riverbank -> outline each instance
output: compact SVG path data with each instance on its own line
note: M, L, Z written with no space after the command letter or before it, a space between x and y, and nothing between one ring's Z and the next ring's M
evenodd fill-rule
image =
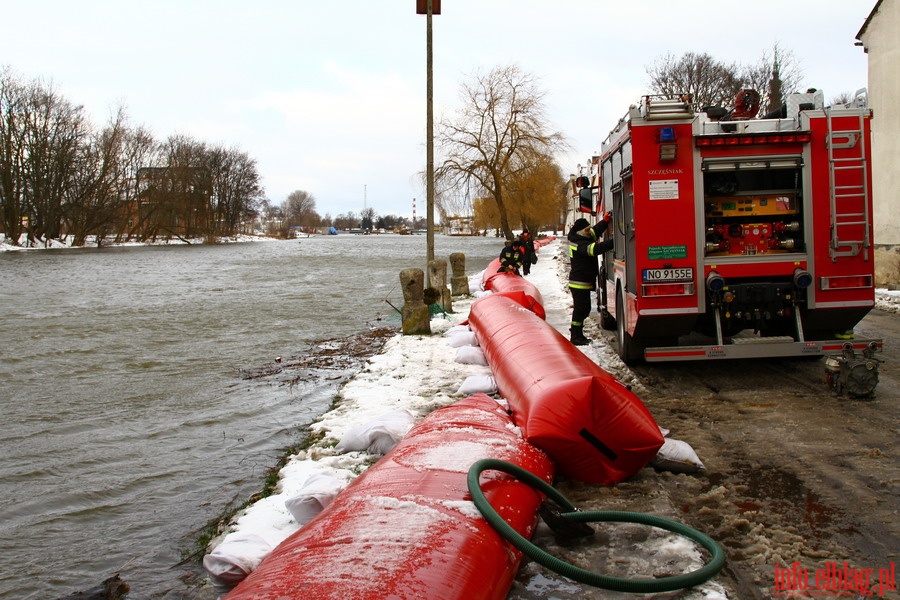
M303 494L305 487L323 479L344 487L382 456L364 450L340 451L347 437L373 423L405 429L430 412L467 396L470 388L490 378L490 370L486 365L457 362L461 349L451 346L451 337L444 334L467 319L472 302L480 296L481 272L470 277L471 297L453 299L453 314L440 315L432 320L432 336L395 336L386 342L381 352L369 359L361 371L342 386L331 409L308 427L309 446L291 456L280 472L274 494L255 503L236 515L229 527L210 544L211 549L231 540L253 539L262 555L299 528L285 503ZM689 571L702 565L702 555L686 540L653 531L635 548L629 536L620 541L603 541L630 563L628 573L652 572L656 561L663 561L668 568ZM572 301L560 276L567 272L568 264L557 242L544 247L528 278L542 293L548 322L558 330L567 332ZM524 568L509 598L525 600L569 594L572 582L563 578L556 578L533 565L529 570ZM629 377L629 372L613 353L603 351L603 347L585 346L581 350L613 375ZM699 600L728 597L724 588L713 580L679 597ZM648 467L648 477L656 477Z
M102 240L99 244L95 236L89 237L88 241L82 246L73 246L71 236L60 239L39 240L32 244L28 244L24 236L18 244L9 244L4 234L0 234L0 252L9 251L26 251L50 249L101 248L144 246L194 245L211 243L203 238L172 238L141 242L131 241L116 242L109 240ZM225 237L216 238L214 243L232 243L258 241L277 241L277 238L255 235L237 235Z

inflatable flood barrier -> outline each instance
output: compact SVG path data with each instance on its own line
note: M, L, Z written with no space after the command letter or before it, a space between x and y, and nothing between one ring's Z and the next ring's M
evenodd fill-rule
M631 476L646 465L657 453L664 441L655 420L637 396L592 361L545 321L510 298L495 294L478 299L473 303L468 321L490 366L500 392L509 403L516 423L522 430L526 439L549 454L560 474L581 482L611 485Z
M441 600L502 599L507 596L522 555L504 540L479 513L467 491L467 473L472 464L483 458L495 458L516 464L549 482L553 479L552 464L544 453L524 441L515 429L506 410L486 394L476 394L449 406L436 410L416 425L396 447L359 477L314 519L280 544L245 580L224 597L228 600L306 598L313 600L362 599ZM533 533L542 496L525 484L499 472L487 472L481 482L488 500L512 527L529 539Z
M482 283L485 290L489 290L496 294L507 296L520 305L530 310L543 319L546 315L543 303L543 298L536 286L521 276L510 273L499 273L500 263L499 259L494 259L485 270Z

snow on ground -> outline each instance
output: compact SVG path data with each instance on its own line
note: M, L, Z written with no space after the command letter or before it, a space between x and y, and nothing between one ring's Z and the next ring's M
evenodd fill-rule
M878 288L880 289L876 289L876 308L885 311L897 314L900 314L900 290L891 290Z

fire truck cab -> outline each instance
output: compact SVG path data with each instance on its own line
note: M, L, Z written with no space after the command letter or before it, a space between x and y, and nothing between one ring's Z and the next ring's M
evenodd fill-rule
M600 155L594 158L590 178L581 178L593 191L597 212L612 210L613 220L607 234L615 239L615 248L602 257L598 302L602 326L616 331L619 354L624 361L700 360L776 356L819 356L842 351L848 342L854 349L872 351L881 348L881 340L848 339L848 332L875 306L870 151L870 114L863 89L848 106L825 107L821 91L789 95L782 111L755 119L759 95L747 89L736 97L735 108L695 110L688 97L645 96L625 114L602 144Z

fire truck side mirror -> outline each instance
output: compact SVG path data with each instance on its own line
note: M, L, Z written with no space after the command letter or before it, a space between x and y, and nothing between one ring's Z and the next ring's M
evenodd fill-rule
M589 213L593 213L593 191L591 187L586 187L579 190L579 208L581 212Z

